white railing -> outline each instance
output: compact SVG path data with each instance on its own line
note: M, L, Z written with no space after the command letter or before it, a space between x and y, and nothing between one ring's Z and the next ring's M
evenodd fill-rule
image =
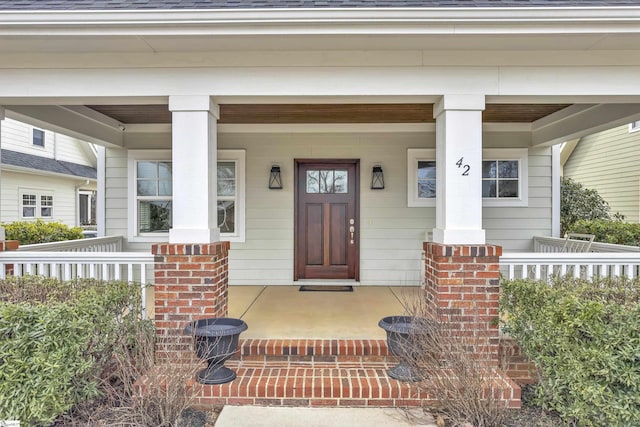
M534 248L534 252L549 253L555 253L562 252L565 245L565 238L560 238L541 236L533 236ZM595 252L602 253L613 252L617 253L622 252L626 253L631 252L640 252L640 248L636 246L630 246L597 242L592 242L590 248L590 252Z
M38 275L65 280L80 278L92 278L102 280L121 280L140 283L142 287L142 303L143 313L146 313L146 286L153 283L153 273L154 257L151 253L136 252L27 252L8 251L0 253L0 279L5 279L8 273L15 276L32 275Z
M500 269L502 276L510 280L525 278L540 280L547 280L553 276L562 276L569 275L577 278L590 279L596 276L604 277L625 276L632 278L640 276L640 252L632 253L591 253L504 253L500 258Z
M18 251L37 251L52 252L56 251L67 252L120 252L122 249L123 236L110 236L106 237L89 238L73 240L26 245L18 247Z

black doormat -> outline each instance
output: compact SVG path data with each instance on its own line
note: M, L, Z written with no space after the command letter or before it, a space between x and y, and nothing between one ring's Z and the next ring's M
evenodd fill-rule
M353 292L353 286L349 285L304 285L300 286L299 291L323 292Z

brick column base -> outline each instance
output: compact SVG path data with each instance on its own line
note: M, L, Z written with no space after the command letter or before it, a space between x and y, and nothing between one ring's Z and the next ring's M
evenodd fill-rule
M215 317L226 317L228 312L228 258L229 242L217 242L208 244L173 244L165 243L152 245L152 252L155 256L155 324L157 337L156 354L157 359L170 358L174 360L184 356L183 352L193 352L190 341L184 333L185 326L192 320Z
M490 366L498 366L499 334L497 322L499 298L499 257L502 253L501 246L485 245L447 245L425 241L425 290L428 308L433 313L437 313L441 321L447 322L454 333L462 337L473 337L473 341L478 344L477 353L480 360L486 360Z

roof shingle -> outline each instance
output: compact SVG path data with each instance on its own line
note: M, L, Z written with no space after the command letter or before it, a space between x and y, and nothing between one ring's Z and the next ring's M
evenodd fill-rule
M65 161L61 161L53 159L9 150L1 149L1 158L2 164L33 169L42 171L74 176L91 179L97 179L97 175L96 168Z

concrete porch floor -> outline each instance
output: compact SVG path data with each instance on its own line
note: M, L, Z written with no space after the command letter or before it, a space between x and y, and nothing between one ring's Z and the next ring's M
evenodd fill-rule
M403 302L422 289L418 287L389 287L385 286L367 287L354 286L354 292L327 292L317 291L299 292L299 286L229 286L229 316L243 319L249 326L248 330L242 333L241 339L258 338L275 338L282 339L303 338L326 339L386 339L386 334L378 325L379 320L384 316L404 314Z

